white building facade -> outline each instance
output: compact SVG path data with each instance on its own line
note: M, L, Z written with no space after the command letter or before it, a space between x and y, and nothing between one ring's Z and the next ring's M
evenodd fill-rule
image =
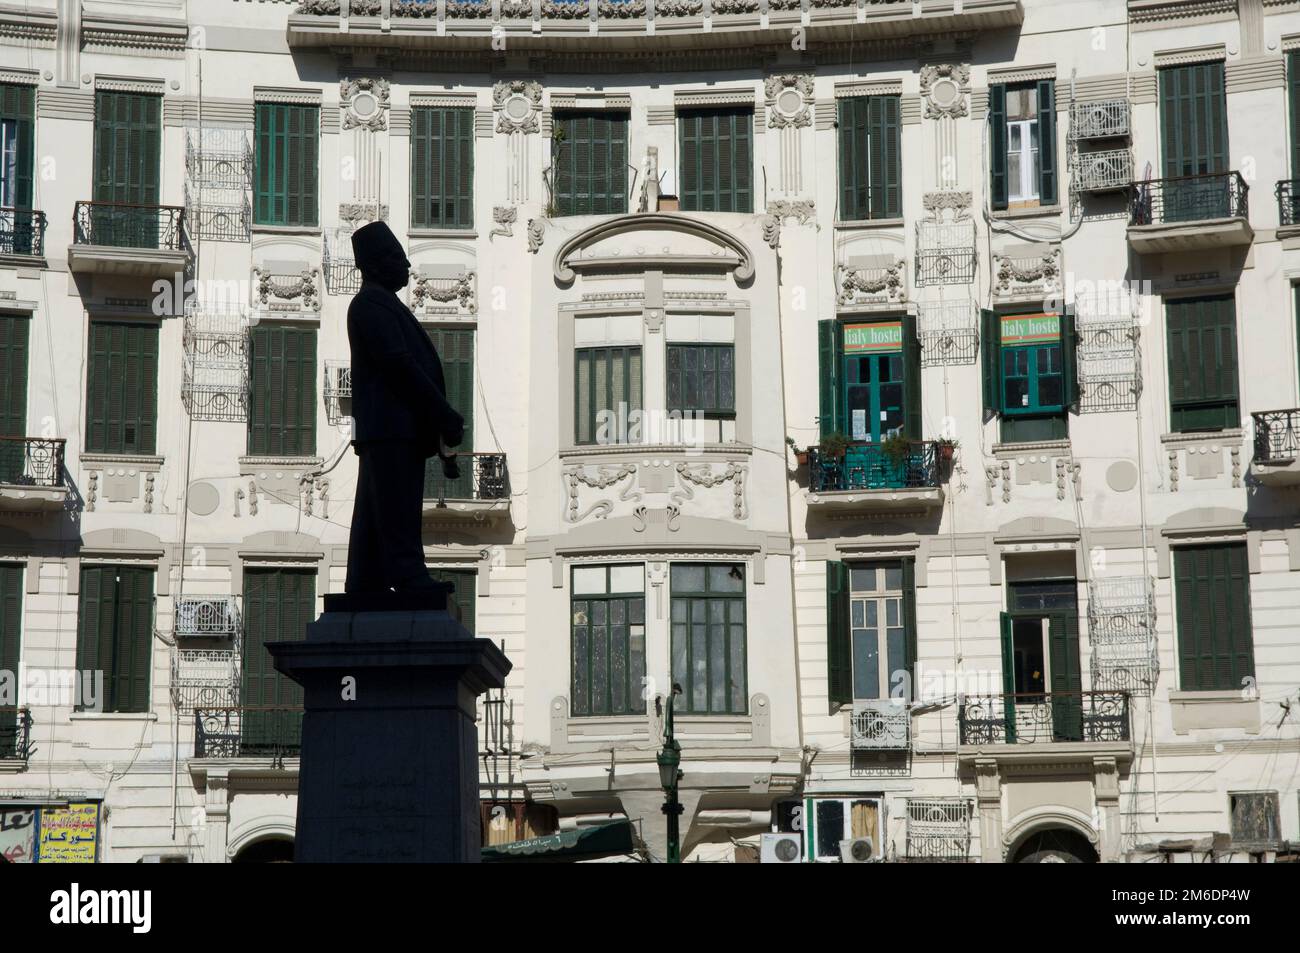
M631 818L652 855L665 853L657 755L673 685L685 860L779 859L782 834L796 860L1023 860L1271 859L1300 838L1300 636L1300 409L1295 281L1300 280L1300 4L1291 0L633 0L589 3L431 0L0 0L0 805L8 860L275 860L292 853L301 694L273 669L264 643L297 636L343 582L356 468L349 444L346 308L358 284L349 233L382 217L405 243L414 270L406 300L436 342L468 434L460 481L429 476L424 514L427 561L476 635L498 641L514 664L505 690L481 701L485 844Z

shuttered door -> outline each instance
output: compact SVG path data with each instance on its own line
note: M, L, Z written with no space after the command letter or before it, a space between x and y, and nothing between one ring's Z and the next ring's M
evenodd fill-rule
M319 107L315 105L299 105L280 103L258 103L255 111L256 181L255 221L259 224L315 226L318 221L318 171Z
M467 630L473 635L475 631L476 588L477 574L475 570L433 568L428 571L435 581L454 584L455 589L449 596L449 607Z
M155 324L124 322L91 321L89 329L89 350L86 449L91 452L141 454L150 455L156 452L156 430L159 327Z
M79 601L77 669L83 671L102 671L104 675L102 710L110 712L145 712L149 710L150 670L153 633L153 570L145 567L125 566L94 566L81 569Z
M1300 50L1287 53L1286 63L1288 90L1288 99L1291 173L1292 179L1300 178ZM1293 188L1292 199L1294 209L1297 197ZM1293 215L1292 221L1300 221L1300 216Z
M1160 71L1160 93L1163 166L1166 179L1227 172L1227 128L1223 62L1166 68ZM1164 184L1164 221L1171 222L1225 217L1228 213L1228 193L1226 183L1219 179Z
M841 406L843 399L840 383L842 375L843 347L841 325L837 320L820 320L818 324L819 344L819 434L823 438L830 434L843 432L845 414Z
M305 636L305 626L315 618L315 571L295 569L245 569L244 574L245 625L241 680L241 741L244 754L272 753L275 749L296 746L299 736L303 696L301 686L279 673L266 646L269 642L302 640Z
M23 578L22 565L0 564L0 672L17 673L21 650L21 637ZM17 711L10 707L8 711L4 706L13 706L18 700L0 700L0 758L10 757L14 752L14 743L16 739Z
M34 86L0 83L0 120L12 131L13 141L4 145L13 148L14 160L11 173L8 162L0 162L0 207L9 207L16 210L6 215L13 225L0 224L0 253L29 254L33 252L34 218L30 211L33 202L34 128Z
M1037 82L1036 87L1038 111L1039 159L1039 200L1041 205L1054 205L1057 200L1057 148L1054 80L1046 79Z
M25 467L25 446L27 407L28 344L31 319L25 315L0 315L0 438L15 438L7 440L0 439L0 483L12 483L21 480Z
M1231 428L1239 425L1235 301L1233 295L1171 300L1167 306L1167 331L1170 386L1171 427L1174 432Z
M554 118L562 137L556 154L555 199L559 215L619 214L627 212L627 140L628 114L598 111L562 113Z
M470 228L473 224L473 176L474 110L470 108L446 108L418 107L411 111L411 192L412 196L411 223L413 228Z
M1180 548L1174 550L1175 591L1181 688L1185 690L1239 690L1243 688L1243 680L1255 676L1247 551L1244 543L1213 546Z
M853 692L852 681L850 614L849 616L850 586L847 564L837 561L828 561L826 565L826 624L829 708L832 714L842 706L851 704Z
M896 96L845 97L838 101L840 198L840 216L844 221L901 217L900 97Z
M720 108L683 110L678 116L682 177L680 186L682 209L690 211L751 212L753 201L752 174L753 164L753 107L718 107Z
M91 212L91 244L124 247L158 247L160 221L156 207L159 203L161 148L161 96L102 90L96 92L95 120L94 197L95 202L142 207L117 209L98 206Z
M458 449L460 476L455 480L447 480L443 474L440 459L431 457L426 463L425 499L474 499L473 469L474 465L473 446L474 372L474 331L466 329L430 328L428 334L441 360L448 402L464 418L464 437Z
M251 391L248 450L251 455L313 456L316 448L316 329L261 324L250 332Z
M1007 86L1000 84L990 86L988 107L991 205L994 210L1006 210L1009 203L1007 110L1006 103Z

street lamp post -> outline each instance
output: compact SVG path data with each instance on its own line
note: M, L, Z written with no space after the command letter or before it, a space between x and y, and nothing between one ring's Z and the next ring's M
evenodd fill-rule
M656 758L659 770L662 787L665 793L665 802L661 810L667 817L667 863L681 863L680 846L679 819L684 809L678 798L678 782L683 775L679 768L681 759L680 746L674 737L673 718L674 698L682 692L680 685L673 684L667 702L663 748Z

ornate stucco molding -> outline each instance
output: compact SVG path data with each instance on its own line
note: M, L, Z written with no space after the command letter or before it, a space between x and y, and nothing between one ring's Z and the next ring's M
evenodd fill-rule
M295 274L284 273L269 267L254 267L254 305L272 312L317 312L320 308L319 286L320 278L319 269L308 267Z
M498 206L493 209L493 219L495 226L489 233L489 238L494 235L501 235L507 237L513 237L513 226L517 220L517 209L513 207L504 207Z
M1061 291L1061 249L1059 245L1051 245L1027 255L1018 255L1008 252L994 257L994 294L1005 297L1031 294L1046 296L1055 295Z
M813 102L814 78L811 74L783 74L769 76L765 80L766 103L770 108L768 123L770 127L779 129L788 127L799 128L810 126L813 120L812 106Z
M340 94L342 114L342 125L344 129L363 128L372 131L382 131L388 129L387 116L390 105L390 87L387 78L345 78L340 81Z
M854 262L837 265L838 303L844 305L877 303L900 304L907 302L905 282L906 264L902 258L889 259L885 256L877 256L882 261Z
M923 194L923 208L930 213L933 222L951 222L966 221L971 217L972 195L971 191L940 190Z
M544 242L545 232L545 219L530 219L527 224L527 233L528 251L535 254L540 250Z
M925 106L925 117L930 119L963 117L968 115L968 104L970 72L969 66L962 64L938 64L923 66L920 72L920 94Z
M493 103L497 116L496 131L500 133L536 133L540 131L540 116L543 88L539 82L530 80L514 80L495 83L493 89ZM563 4L567 7L578 6L574 4Z
M412 310L419 311L435 308L439 304L448 304L455 302L462 312L473 312L475 308L475 271L466 270L449 278L440 278L428 275L421 275L417 279L412 292Z
M583 252L600 241L637 231L671 231L706 239L731 253L726 255L689 256L672 253L670 242L662 255L644 254L619 259L616 266L626 270L644 270L648 268L679 265L731 271L738 282L745 283L753 278L755 271L753 255L746 244L727 231L690 216L667 212L631 214L599 222L565 241L557 250L553 265L555 281L567 285L575 279L577 271L591 267L610 267L613 263L602 258L583 257Z

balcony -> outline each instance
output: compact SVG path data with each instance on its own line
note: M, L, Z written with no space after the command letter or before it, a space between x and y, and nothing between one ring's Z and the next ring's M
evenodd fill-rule
M44 239L46 224L45 213L37 210L8 207L0 207L0 258L8 257L41 258L44 254Z
M74 244L69 247L69 266L72 272L154 278L170 278L185 271L192 256L185 230L185 216L183 207L82 201L77 203L74 218Z
M1279 229L1293 229L1300 225L1300 180L1282 180L1277 183L1275 193L1278 205Z
M1254 442L1251 473L1258 482L1267 486L1289 486L1300 484L1300 409L1253 412Z
M891 699L879 700L854 700L851 724L851 750L856 751L908 750L910 743L911 714L905 703Z
M66 503L69 491L64 468L65 439L59 438L15 437L0 437L0 510L20 512L52 511L62 509Z
M962 696L958 706L959 757L989 756L1000 751L1033 760L1036 752L1053 761L1074 754L1086 760L1098 755L1131 758L1130 695L1122 691L1033 693Z
M392 0L390 21L381 20L380 0L351 0L349 16L341 16L339 0L301 0L286 27L290 47L333 47L345 43L351 47L457 50L478 49L488 56L493 29L508 29L511 48L526 53L562 49L574 53L676 49L788 48L791 28L804 22L812 42L900 39L924 34L934 36L1020 26L1024 16L1022 0L927 0L920 14L912 0L872 0L863 6L841 0L648 0L543 0L538 5L526 0L500 0L498 17L490 0L448 0L441 15L436 0Z
M909 441L904 452L900 453L884 444L856 443L849 446L842 456L827 456L819 447L808 450L809 485L807 501L809 509L827 513L871 513L922 514L942 506L943 494L941 484L949 462L948 452L935 441Z
M298 758L301 748L302 708L287 706L226 706L195 709L195 759L268 758L280 763L287 758Z
M32 751L31 738L32 719L29 708L6 706L0 708L0 771L25 770Z
M1131 247L1138 253L1154 253L1194 251L1251 244L1255 234L1248 220L1248 186L1238 171L1150 180L1136 183L1130 191L1131 213L1128 237Z
M441 463L437 458L429 459L426 471L423 514L426 522L459 522L469 519L478 522L497 520L508 514L510 506L509 480L505 453L458 453L457 458L461 475L450 481L443 475Z

